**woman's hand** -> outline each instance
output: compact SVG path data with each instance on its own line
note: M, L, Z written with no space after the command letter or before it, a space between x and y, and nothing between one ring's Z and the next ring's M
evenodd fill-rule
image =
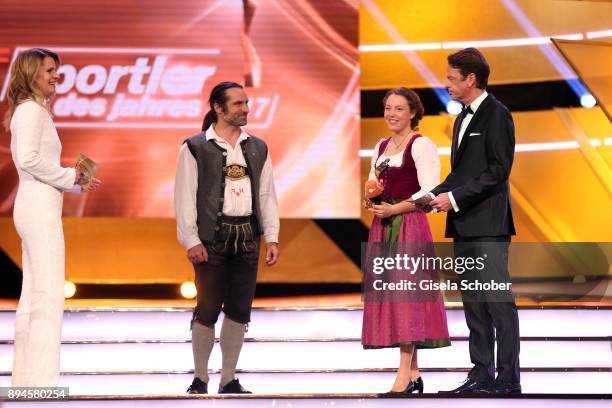
M75 166L75 170L76 174L74 185L80 185L83 178L84 174L79 168Z
M418 209L416 205L406 200L394 204L390 204L386 202L381 203L381 205L374 205L370 208L367 209L372 212L377 216L381 218L385 218L399 214L404 213L412 212Z
M396 205L390 204L386 202L383 202L379 205L371 205L373 206L367 209L372 212L373 212L375 216L382 218L386 218L398 214Z
M90 182L86 187L81 187L83 188L83 192L90 192L95 190L101 185L102 181L96 178L92 178Z

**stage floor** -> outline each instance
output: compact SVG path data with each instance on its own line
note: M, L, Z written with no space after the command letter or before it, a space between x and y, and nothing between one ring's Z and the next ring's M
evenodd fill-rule
M289 308L293 307L300 308L348 308L362 308L361 293L353 294L321 295L263 298L259 298L254 300L254 308ZM195 306L195 300L181 299L66 299L65 304L66 309L75 308L188 308ZM544 308L553 307L612 307L612 302L541 302L520 300L516 303L520 307L540 307ZM17 299L0 299L0 310L15 309L17 305ZM461 302L446 302L447 308L461 308Z

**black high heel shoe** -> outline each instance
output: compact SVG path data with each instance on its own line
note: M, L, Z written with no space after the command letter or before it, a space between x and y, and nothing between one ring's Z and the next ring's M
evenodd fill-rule
M413 386L409 393L417 392L421 395L424 391L424 383L422 379L422 377L418 377L414 382L410 382ZM408 392L408 389L405 391Z
M378 394L379 397L386 398L394 398L403 397L411 394L416 391L422 395L424 389L424 385L423 381L420 376L416 381L410 381L406 388L402 391L389 391L385 393Z

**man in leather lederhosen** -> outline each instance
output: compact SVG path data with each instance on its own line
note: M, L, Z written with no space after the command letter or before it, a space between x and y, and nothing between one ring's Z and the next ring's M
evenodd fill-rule
M213 88L209 101L211 109L206 115L201 133L186 140L181 147L178 160L175 189L175 205L178 237L195 269L197 293L197 301L192 322L192 340L195 368L195 377L188 393L199 394L208 393L208 360L214 344L215 332L214 326L222 309L225 316L221 327L220 342L222 354L222 370L219 393L248 393L235 377L235 370L244 339L245 327L249 322L255 290L259 253L260 234L264 236L266 248L266 265L271 266L277 262L279 252L278 245L279 223L278 207L273 180L271 159L265 142L240 129L247 124L248 98L242 86L233 82L222 82Z

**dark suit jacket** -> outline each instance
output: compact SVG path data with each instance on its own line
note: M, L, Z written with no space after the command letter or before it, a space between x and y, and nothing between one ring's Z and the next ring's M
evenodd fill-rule
M463 136L461 145L457 151L458 134L464 114L458 115L454 124L451 160L451 172L443 182L431 191L436 195L451 191L460 212L448 211L446 225L446 237L479 237L509 235L515 234L510 197L509 178L514 156L515 141L514 126L511 114L504 105L489 94L480 105L471 120Z

